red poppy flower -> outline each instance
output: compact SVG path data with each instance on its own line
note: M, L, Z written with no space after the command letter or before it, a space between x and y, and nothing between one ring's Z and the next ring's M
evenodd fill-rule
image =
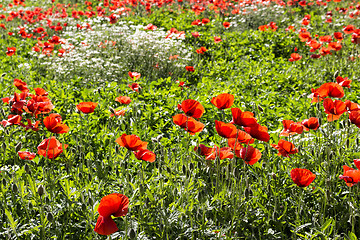
M233 123L240 126L247 127L255 126L257 125L257 121L255 117L254 119L254 114L251 112L243 112L238 108L231 108L231 110L233 118Z
M268 134L268 130L266 126L262 126L259 124L256 125L251 127L245 127L244 130L254 138L259 139L257 140L268 142L270 139L270 135Z
M198 121L191 117L187 117L186 115L182 114L178 114L174 116L173 117L173 122L177 125L189 132L192 136L193 135L198 132L200 132L203 130L204 126L204 124Z
M240 144L242 143L246 144L250 144L254 143L254 139L247 133L243 131L239 130L237 130L237 139L235 138L228 138L228 144L231 149L240 150L243 146ZM235 145L236 143L236 147Z
M93 113L95 108L97 107L98 103L90 102L82 102L80 103L76 106L78 110L86 114L91 113Z
M110 117L119 116L124 116L125 114L125 110L120 110L122 109L115 111L114 112L114 113L110 115Z
M203 54L207 51L209 50L204 47L202 47L198 49L195 51L199 54Z
M60 115L55 113L54 113L52 114L51 114L45 118L44 118L43 122L48 131L52 132L53 133L57 133L59 134L66 133L69 131L69 127L62 123L62 119Z
M19 90L23 92L27 92L29 91L27 87L27 84L23 81L20 79L14 79L14 83L15 87L19 89Z
M134 151L143 150L147 148L147 144L149 143L141 141L139 137L136 135L132 135L122 134L122 136L116 139L116 143L117 143L121 146L126 148L129 150Z
M194 72L195 70L193 66L186 66L185 69L190 72Z
M259 161L262 155L260 151L257 149L251 146L247 146L237 151L235 151L236 155L244 160L246 164L252 165Z
M34 88L35 94L38 96L48 96L48 92L47 92L42 88Z
M215 120L215 125L217 133L222 137L227 138L235 138L237 135L237 131L236 126L230 123L226 123L219 121Z
M124 96L120 96L118 97L114 100L122 104L130 104L131 102L131 101L130 97Z
M124 216L128 213L129 198L122 194L114 193L106 196L101 199L98 209L99 215L94 231L102 235L109 235L119 230L111 216L118 217Z
M133 72L129 71L128 74L131 79L135 81L141 77L141 74L136 72Z
M63 152L63 148L61 143L54 137L51 137L51 138L43 140L37 148L38 150L38 154L48 158L51 159L55 159ZM69 146L66 144L64 144L64 149L65 149Z
M35 158L36 154L37 153L33 153L24 151L25 152L19 151L18 153L19 157L23 160L31 160Z
M332 41L332 37L329 35L325 35L327 36L320 36L319 39L320 42L328 42L328 43Z
M178 104L178 109L184 111L184 113L188 116L196 118L200 118L203 114L205 110L203 106L197 101L192 99L187 99L182 102L180 106L180 104Z
M214 148L208 147L202 144L199 144L201 145L195 147L194 150L194 151L198 151L200 155L205 156L207 156L211 154L214 150ZM215 147L219 148L216 146L215 146Z
M283 120L282 122L284 127L283 131L280 134L280 136L287 136L296 134L300 134L304 131L303 126L301 123L292 121L293 120Z
M360 159L354 159L353 161L358 169L356 170L345 165L343 167L344 172L343 175L340 175L339 178L344 180L349 187L350 187L356 184L360 181Z
M298 153L298 149L296 148L295 147L293 143L286 141L282 139L280 139L278 143L278 145L272 144L270 145L279 151L278 156L290 157L289 154L293 154Z
M199 32L195 32L191 33L194 38L198 38L200 36Z
M341 50L342 46L340 43L336 42L332 42L328 44L328 48L330 48L330 50L338 51Z
M11 47L9 48L8 46L7 50L6 55L11 56L15 54L16 52L16 47Z
M202 24L204 24L204 25L210 22L210 19L206 18L202 19Z
M319 126L319 122L318 118L312 117L311 118L303 120L301 123L306 129L304 130L308 131L309 129L316 130L317 130Z
M139 84L137 83L133 83L128 85L133 91L139 92L140 88L141 88Z
M310 171L311 170L305 169L296 168L291 170L291 177L294 183L300 187L305 187L311 184L316 177L317 176Z
M216 145L214 149L213 147L213 151L208 155L207 155L205 159L208 160L215 160L217 157L222 160L223 159L231 159L235 156L234 155L231 151L232 149L229 147L218 148Z
M354 25L349 25L345 27L344 26L343 30L345 34L349 34L353 33L355 29Z
M214 42L217 43L221 42L222 41L221 37L215 36L214 38Z
M339 41L343 40L343 34L340 32L335 32L334 34L334 38L338 40Z
M212 98L211 103L219 109L221 110L229 108L233 105L234 99L234 95L226 93L224 93Z
M153 152L148 150L149 149L143 149L138 151L134 152L136 151L133 152L135 156L138 160L141 160L150 162L154 162L156 158L156 156Z
M310 33L308 32L302 32L298 35L300 39L302 42L308 42L312 39Z
M350 83L351 85L352 80L351 80L346 77L344 78L340 76L339 75L336 79L337 82L340 86L350 88Z
M356 103L349 101L351 100L346 100L345 103L347 111L351 112L354 111L359 111L360 109L360 105Z
M228 28L232 25L228 22L224 22L223 25L225 28Z
M351 111L349 114L349 119L351 123L356 125L356 126L360 128L360 111Z
M326 98L323 103L323 104L325 111L328 115L327 119L329 122L333 121L338 120L343 113L346 112L346 107L345 103L339 100L337 100L333 101L332 99L328 98Z
M329 82L322 85L317 89L312 89L312 94L308 96L312 99L313 97L312 102L316 102L321 101L325 98L328 97L342 98L344 96L344 92L343 87L338 84L333 82Z
M302 56L297 53L292 53L290 58L289 59L290 62L298 61L298 60L302 59Z

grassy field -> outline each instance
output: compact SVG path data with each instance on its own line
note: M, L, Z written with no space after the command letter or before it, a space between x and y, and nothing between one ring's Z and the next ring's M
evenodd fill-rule
M0 42L1 46L0 85L1 92L0 113L0 239L345 239L354 240L360 237L359 219L360 146L359 141L360 113L359 97L360 83L360 2L340 0L238 1L220 0L212 1L166 0L143 1L131 0L68 1L2 0L0 8Z

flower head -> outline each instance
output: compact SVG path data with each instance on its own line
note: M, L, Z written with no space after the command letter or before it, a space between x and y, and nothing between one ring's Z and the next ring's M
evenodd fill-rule
M305 169L296 168L291 170L291 177L294 183L300 187L305 187L311 184L316 177L317 176L310 171L311 170Z

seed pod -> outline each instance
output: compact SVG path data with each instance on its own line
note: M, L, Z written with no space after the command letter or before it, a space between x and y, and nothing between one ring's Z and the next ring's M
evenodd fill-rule
M136 237L136 233L134 229L132 228L129 232L129 238L131 239L135 239Z
M16 184L14 182L12 185L12 191L15 195L18 191L18 188Z
M15 151L17 152L21 150L22 144L20 141L15 147Z
M1 148L2 146L3 151L5 152L6 151L6 147L7 147L5 142L3 142Z
M54 218L51 212L48 212L46 217L49 222L53 222Z
M26 172L26 173L30 175L31 174L31 170L28 164L25 164L24 169Z
M45 191L44 187L42 186L44 185L40 185L37 190L37 192L41 198L42 195L44 195Z
M272 177L275 181L277 177L275 173L272 173Z

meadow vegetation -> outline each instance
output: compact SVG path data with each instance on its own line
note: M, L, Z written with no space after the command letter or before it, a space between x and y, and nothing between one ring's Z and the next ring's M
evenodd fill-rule
M96 1L58 0L49 1L23 0L2 0L0 8L0 92L0 239L345 239L354 240L360 237L360 205L359 201L360 157L359 133L360 119L359 93L360 89L360 2L343 0L198 0L130 0L100 0Z

